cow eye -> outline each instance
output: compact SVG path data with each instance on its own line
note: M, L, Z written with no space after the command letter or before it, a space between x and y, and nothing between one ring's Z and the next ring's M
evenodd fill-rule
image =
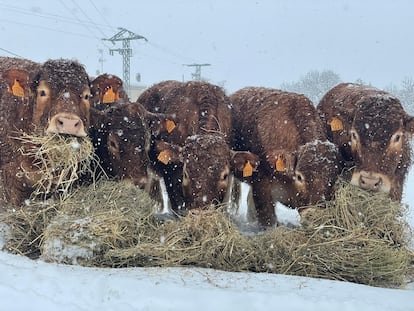
M295 180L300 183L303 183L304 182L304 178L301 173L297 173L295 176Z
M358 134L353 130L350 132L351 136L351 140L355 142L358 141Z
M398 143L400 141L401 137L401 135L397 134L396 134L394 138L394 143Z

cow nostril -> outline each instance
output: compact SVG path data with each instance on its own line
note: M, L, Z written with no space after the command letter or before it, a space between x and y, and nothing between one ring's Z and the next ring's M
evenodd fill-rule
M380 187L382 184L382 178L378 178L380 179L375 183L374 187L376 188L380 188Z
M63 126L64 125L64 121L60 119L57 119L57 125L59 126Z
M75 129L76 128L80 126L80 121L77 121L74 125Z

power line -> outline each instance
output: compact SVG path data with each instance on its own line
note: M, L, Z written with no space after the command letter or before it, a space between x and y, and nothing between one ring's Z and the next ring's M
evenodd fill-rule
M0 20L1 21L16 24L25 26L33 28L33 27L46 30L63 33L72 35L77 36L96 39L96 37L91 36L84 33L77 33L61 30L55 28L51 28L43 26L33 24L18 22L13 20L1 19Z
M72 2L86 18L86 19L90 21L95 28L100 32L102 36L106 36L106 35L97 25L85 12L77 3L75 0L72 0Z
M67 6L63 0L60 0L60 2L64 7L67 11L68 11L79 21L81 21L77 15ZM89 33L93 34L93 32L89 26L85 24L82 25L87 29ZM100 39L100 38L96 36L93 37L98 40ZM109 47L104 44L107 48ZM74 2L73 0L71 1Z
M11 55L21 58L23 58L23 57L10 51L0 47L0 51L1 50Z
M91 23L86 21L80 20L78 17L77 19L55 14L47 13L40 13L34 12L30 10L21 8L14 6L7 5L0 3L0 7L2 7L6 9L6 10L13 11L17 13L26 15L35 16L42 18L48 19L65 23L76 24L84 26L85 24L87 25ZM110 28L111 31L115 28L113 27L109 27L105 25L95 24L101 27L106 27Z
M102 19L109 28L114 28L113 26L109 24L109 23L105 17L101 12L100 10L95 4L92 0L89 0L89 1L101 17Z

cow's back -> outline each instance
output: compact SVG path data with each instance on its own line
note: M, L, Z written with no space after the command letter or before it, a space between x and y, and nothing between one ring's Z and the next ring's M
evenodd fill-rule
M177 127L172 133L165 135L162 139L176 144L183 145L186 138L193 135L212 133L219 133L225 136L229 140L231 129L231 123L230 106L228 98L220 87L211 84L206 82L181 82L169 80L154 85L145 91L138 99L148 111L176 115Z
M285 92L280 90L252 87L248 87L240 90L231 95L230 99L233 106L233 126L236 133L243 134L235 139L235 147L241 149L248 150L257 154L265 155L271 153L273 146L278 145L282 149L292 151L296 150L299 146L314 140L326 140L326 135L323 126L310 100L300 94Z

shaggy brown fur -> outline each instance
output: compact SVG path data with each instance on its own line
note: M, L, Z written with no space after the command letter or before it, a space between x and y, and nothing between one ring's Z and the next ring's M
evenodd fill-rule
M0 160L3 182L6 186L6 200L14 204L19 204L28 197L32 190L32 186L35 181L30 179L27 173L35 170L31 159L18 152L21 143L12 137L20 136L18 132L47 134L67 134L77 136L86 136L89 125L89 81L85 70L82 65L74 61L60 59L56 60L50 60L41 65L24 59L8 58L2 58L0 67L1 71L0 92L0 118L2 122L0 137L1 141Z
M155 168L164 178L173 210L176 211L202 207L212 203L221 203L231 184L231 169L242 169L249 159L255 170L258 161L257 157L248 153L242 153L232 152L229 146L231 130L231 116L229 99L221 88L206 82L191 82L183 83L176 81L164 81L149 88L138 99L149 111L176 114L176 129L172 132L161 135L157 138L165 142L156 144L151 150L151 158ZM163 163L157 160L161 154L168 155Z
M339 173L338 166L337 150L335 146L327 141L323 125L312 104L305 96L273 89L254 87L248 87L235 92L230 98L233 108L234 142L235 148L250 151L258 155L261 161L258 171L251 180L254 201L259 222L263 226L274 225L277 221L274 210L274 202L277 201L294 208L316 203L330 198L335 181Z
M351 183L364 189L389 193L390 197L397 201L401 201L404 181L411 163L411 153L410 140L414 131L414 117L408 115L404 110L399 100L390 94L372 87L357 84L343 83L335 87L326 94L318 105L318 109L327 129L329 139L338 146L345 160L348 161L347 166L353 166Z

